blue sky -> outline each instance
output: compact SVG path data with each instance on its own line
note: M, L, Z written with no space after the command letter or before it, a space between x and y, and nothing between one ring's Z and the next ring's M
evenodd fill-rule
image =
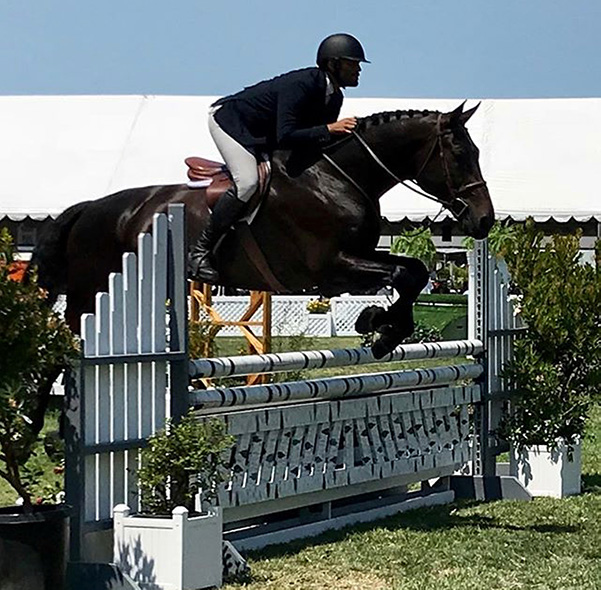
M498 98L521 97L601 97L601 0L279 0L172 0L168 2L153 0L2 0L0 7L0 95L39 94L131 94L222 95L290 69L312 65L319 40L333 32L347 31L360 38L372 63L364 66L360 88L347 90L348 97Z

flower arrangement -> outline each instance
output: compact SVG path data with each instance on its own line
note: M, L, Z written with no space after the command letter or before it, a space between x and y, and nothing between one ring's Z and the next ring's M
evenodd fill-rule
M308 302L306 307L309 313L316 314L325 314L330 311L331 307L330 299L326 298L319 298Z

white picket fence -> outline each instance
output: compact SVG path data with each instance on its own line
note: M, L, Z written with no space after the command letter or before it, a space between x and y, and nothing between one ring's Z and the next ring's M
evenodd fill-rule
M152 234L139 234L138 254L126 253L123 257L123 272L110 274L108 293L97 293L95 314L83 314L81 322L82 348L81 361L69 379L66 403L66 496L73 507L71 560L78 561L86 534L103 529L111 519L113 506L120 503L138 507L136 479L139 449L150 435L163 426L167 416L187 410L187 354L186 295L184 281L173 281L169 277L184 276L183 206L169 208L169 217L155 214Z
M354 328L355 321L362 310L369 305L388 306L393 302L392 298L384 295L370 296L351 296L333 297L330 301L331 307L330 311L324 314L311 314L307 309L307 304L316 298L309 296L297 296L275 295L272 299L272 336L293 336L301 334L317 337L342 336L358 336ZM242 296L213 296L212 305L216 312L226 321L237 321L248 307L248 297ZM219 331L218 336L240 336L240 331L234 326L226 326ZM252 320L258 322L262 321L262 308L253 315ZM263 334L260 326L255 329L258 336Z
M311 314L306 305L316 297L305 296L273 295L272 300L272 335L285 337L303 335L310 337L359 336L354 327L356 319L365 307L372 305L387 307L395 301L394 297L384 295L364 296L350 295L330 298L331 310L322 314ZM237 321L248 308L249 296L228 296L218 295L212 297L212 307L224 321ZM241 336L240 330L235 326L223 326L217 334L217 337ZM60 295L53 308L58 314L64 314L66 307L65 295ZM261 306L250 320L258 323L262 322L263 312ZM253 330L258 336L262 336L262 326L256 325ZM201 316L208 320L208 315L200 311Z
M189 390L188 378L241 375L260 370L270 373L314 366L365 364L375 361L367 349L304 352L253 357L187 361L186 306L182 206L172 206L168 216L155 215L152 236L139 236L138 255L124 254L123 272L111 276L109 293L97 295L96 312L82 317L83 357L68 386L67 441L67 501L74 506L72 559L110 558L111 509L122 502L137 510L135 478L139 450L148 436L164 425L165 417L183 415L191 405L197 409L199 418L220 417L235 437L231 480L220 492L224 521L231 530L248 525L259 533L238 541L248 548L287 538L282 531L260 532L258 524L273 514L318 505L327 517L299 527L303 535L351 522L348 512L336 514L340 501L449 476L467 467L473 474L484 473L496 451L487 427L497 418L494 403L488 399L488 389L502 387L498 374L501 360L511 353L509 328L498 328L490 336L488 319L499 316L508 321L512 318L505 295L489 300L483 294L506 280L495 260L479 249L473 263L471 340L402 347L383 361L487 355L494 363L472 361L414 370L392 369L388 372L244 387ZM411 502L449 502L454 495L450 490L432 493L426 483L421 493L405 496ZM401 510L400 504L385 504L352 516L357 521ZM502 352L495 352L500 340Z

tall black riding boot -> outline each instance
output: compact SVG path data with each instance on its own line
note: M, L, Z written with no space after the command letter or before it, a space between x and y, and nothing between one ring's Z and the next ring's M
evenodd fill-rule
M219 276L214 267L212 252L216 244L229 228L239 219L240 215L246 204L238 199L235 187L229 189L219 198L205 228L201 233L197 241L191 249L188 258L188 272L189 278L204 283L215 284L219 283Z

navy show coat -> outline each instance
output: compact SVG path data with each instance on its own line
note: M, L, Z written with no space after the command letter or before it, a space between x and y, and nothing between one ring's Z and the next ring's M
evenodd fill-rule
M246 88L238 93L221 98L213 104L220 107L214 115L216 121L226 133L254 154L271 153L277 149L292 150L286 165L288 173L295 177L320 157L321 149L332 139L326 125L337 120L342 103L343 96L340 90L331 95L326 106L326 92L327 82L325 73L316 67L310 67L289 72Z

